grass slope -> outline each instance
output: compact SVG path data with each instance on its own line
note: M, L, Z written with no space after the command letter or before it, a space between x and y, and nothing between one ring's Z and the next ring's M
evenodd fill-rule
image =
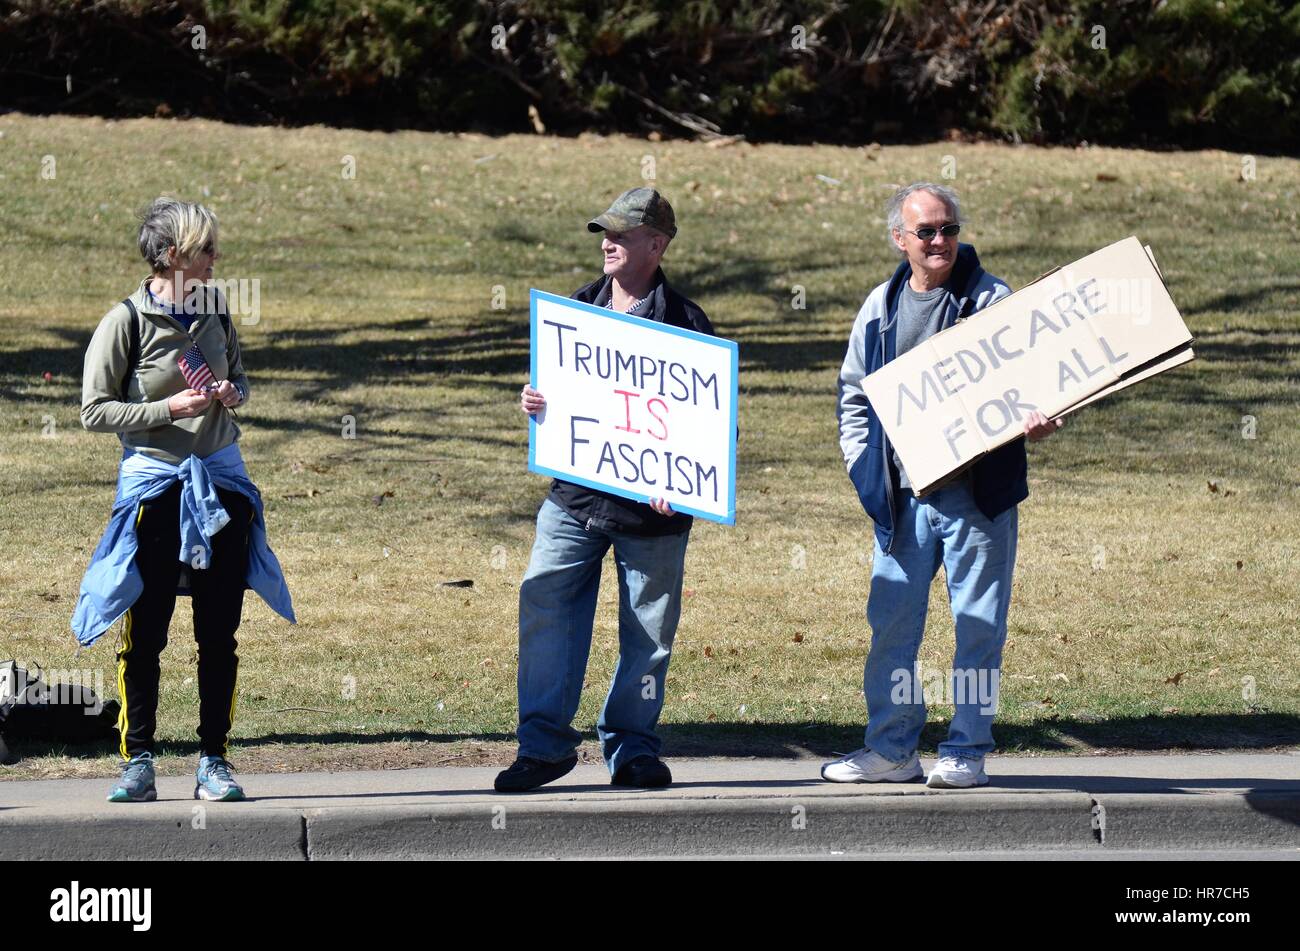
M584 136L575 139L247 128L205 122L0 116L0 603L6 656L100 674L114 696L113 635L78 657L67 626L83 571L111 508L117 442L80 429L78 407L83 350L100 316L142 278L132 212L158 193L207 201L223 220L221 276L260 280L261 320L239 328L254 398L242 415L244 456L267 501L271 540L286 570L301 621L291 628L250 596L241 633L240 699L233 756L245 770L502 761L512 752L518 590L546 481L525 471L527 429L514 401L527 372L527 288L567 293L599 272L597 245L582 224L648 171L676 205L681 232L664 264L670 279L704 306L721 334L739 341L742 362L737 526L697 523L688 557L687 594L664 711L666 755L826 752L860 746L871 532L842 469L834 417L834 382L853 317L865 294L893 268L881 207L893 184L954 173L984 265L1014 286L1132 232L1151 244L1197 341L1198 361L1080 412L1057 437L1031 448L1031 497L1024 506L997 737L1008 751L1272 746L1300 742L1297 509L1300 282L1295 264L1300 161L1264 157L1245 181L1241 155L947 144L883 148L709 146ZM188 601L180 601L163 667L160 728L165 770L188 768L198 709ZM608 564L579 728L591 730L616 656L616 587ZM33 746L8 776L99 774L110 768L112 749ZM953 628L941 575L935 584L922 664L949 667ZM950 708L933 707L927 747L941 740ZM356 417L356 439L343 439L343 416ZM790 306L799 285L807 309Z

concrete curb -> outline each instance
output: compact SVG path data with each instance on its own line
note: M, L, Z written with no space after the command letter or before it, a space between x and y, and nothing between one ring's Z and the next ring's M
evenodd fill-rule
M247 859L306 861L361 859L695 857L960 856L1033 854L1089 857L1150 852L1258 852L1300 858L1300 754L1000 758L990 786L969 790L931 790L920 784L843 785L820 781L816 763L802 760L680 760L673 763L676 784L661 790L614 789L602 765L583 765L555 785L517 796L492 793L493 767L252 775L242 777L253 798L243 803L197 803L189 776L160 776L159 801L145 804L107 804L102 779L0 782L0 860Z
M1244 794L1110 794L1096 797L1102 811L1099 815L1103 845L1118 849L1153 848L1160 849L1221 848L1246 847L1261 849L1300 848L1300 793L1253 792Z
M1092 799L1085 794L990 795L975 798L892 796L809 798L650 800L642 802L501 802L429 807L393 806L364 811L322 808L307 815L308 856L312 860L392 858L512 858L711 855L805 856L942 848L959 841L964 849L1072 848L1101 847L1091 830Z
M1285 793L1217 794L1111 794L1097 797L1082 792L796 797L532 801L512 798L449 804L251 810L244 804L158 803L134 811L83 815L0 812L0 860L304 860L731 856L803 857L897 853L1251 849L1300 851L1300 795Z
M238 813L236 804L196 804L182 809L168 803L156 810L76 816L54 814L12 815L0 811L0 860L66 860L111 861L134 860L306 860L306 820L298 810L282 809Z

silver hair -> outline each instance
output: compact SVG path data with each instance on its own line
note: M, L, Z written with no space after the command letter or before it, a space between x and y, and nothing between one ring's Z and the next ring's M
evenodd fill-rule
M216 244L218 229L217 219L213 212L201 204L160 196L141 211L138 245L141 254L156 274L164 273L173 267L187 265L208 243ZM176 247L175 260L170 252L171 247Z
M943 201L947 207L955 223L964 224L959 200L955 191L950 188L930 182L918 182L899 189L888 201L886 206L887 228L887 239L891 248L897 253L906 256L893 240L893 232L903 232L902 206L913 193L924 191Z

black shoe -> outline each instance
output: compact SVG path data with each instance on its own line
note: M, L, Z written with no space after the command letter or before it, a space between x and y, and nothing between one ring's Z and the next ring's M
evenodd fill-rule
M519 756L512 765L497 776L494 785L495 790L501 792L519 792L531 790L551 782L567 774L575 767L577 760L576 755L561 761L552 763L529 757Z
M613 785L643 788L661 788L671 784L672 776L668 766L655 756L643 755L635 758L621 766L610 780Z

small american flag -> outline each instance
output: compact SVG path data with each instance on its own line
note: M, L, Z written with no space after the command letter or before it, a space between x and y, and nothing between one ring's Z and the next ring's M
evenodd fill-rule
M190 387L200 391L215 382L215 378L205 361L204 357L197 344L193 344L178 360L179 367L183 376Z

